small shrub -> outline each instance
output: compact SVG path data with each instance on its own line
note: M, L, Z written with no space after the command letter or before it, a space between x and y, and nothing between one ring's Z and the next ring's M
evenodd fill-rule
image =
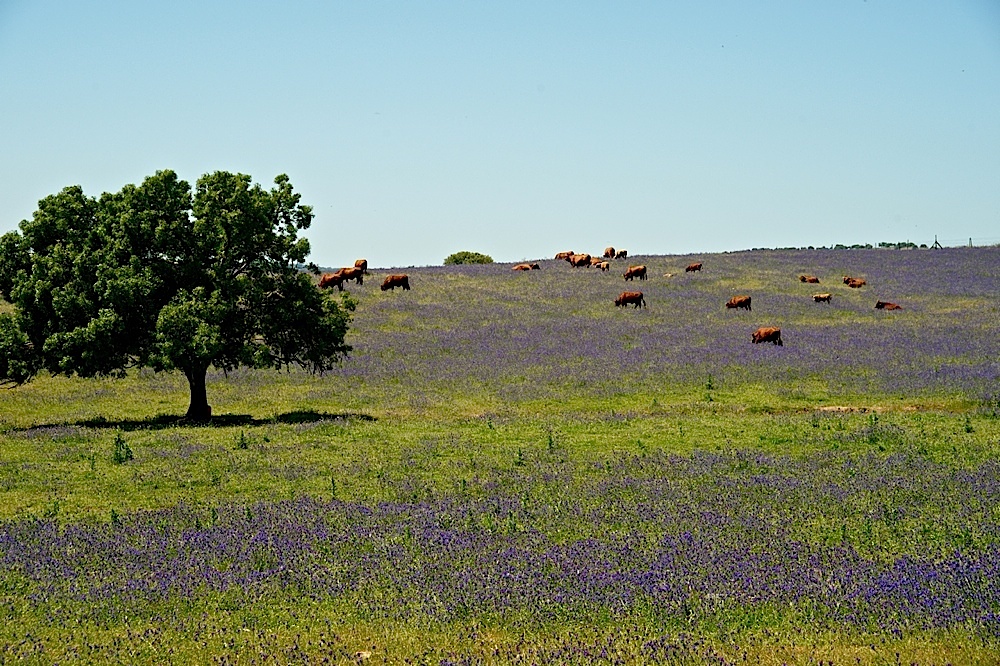
M115 438L112 456L112 462L119 465L134 459L133 451L124 439L121 433L117 433Z
M478 252L466 251L454 253L445 258L444 265L480 264L488 264L493 263L492 257Z

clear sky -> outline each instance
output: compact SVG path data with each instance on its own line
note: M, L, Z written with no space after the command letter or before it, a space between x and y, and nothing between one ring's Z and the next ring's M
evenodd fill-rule
M139 181L160 169L172 169L192 184L206 172L222 169L246 173L267 187L283 172L317 214L308 235L317 264L339 267L363 256L379 267L439 264L452 252L472 249L505 261L550 257L559 250L598 252L609 244L643 254L693 253L771 247L890 242L1000 243L1000 0L846 0L769 2L660 0L645 2L471 1L104 1L0 0L0 234L32 215L39 199L77 183L92 197Z

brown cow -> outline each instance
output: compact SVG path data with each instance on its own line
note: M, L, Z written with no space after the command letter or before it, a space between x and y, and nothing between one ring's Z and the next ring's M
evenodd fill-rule
M364 275L369 275L368 268L368 263L367 259L359 259L355 261L354 268L360 268Z
M819 280L818 277L810 275L799 275L799 279L801 282L808 283L818 284Z
M539 264L535 263L522 263L512 267L512 270L517 271L523 271L536 270L540 269Z
M814 302L821 303L819 302L831 303L832 295L829 293L820 293L813 295Z
M322 274L318 286L324 289L335 286L341 291L343 291L343 281L344 279L341 270L339 270L333 273L326 273Z
M603 257L610 259L615 258L616 252L614 247L609 246L604 250Z
M571 256L568 260L571 265L575 267L589 267L591 262L591 256L587 253L580 254L575 254Z
M405 290L410 290L410 286L408 280L408 275L404 274L394 274L387 276L380 287L382 291L393 290L398 286Z
M623 259L627 258L628 254L627 250L623 249L621 249L616 252L615 257L617 259Z
M592 265L599 270L605 272L609 271L610 267L609 262L605 261L600 262Z
M564 260L569 261L570 257L575 253L572 251L568 251L566 252L560 252L555 255L555 260Z
M848 282L846 283L848 287L853 288L860 288L867 284L865 280L860 278L850 278Z
M356 266L350 266L352 267L342 268L338 271L341 275L346 283L349 280L353 280L359 284L365 284L365 272Z
M760 327L752 335L752 343L756 344L759 343L773 342L777 346L783 346L780 328L776 327Z
M899 305L894 303L889 302L885 302L878 300L875 305L875 309L894 310L900 310L903 308Z
M732 297L726 304L726 309L745 309L752 312L751 303L751 297L748 295L738 295Z
M634 279L645 280L647 279L647 269L645 265L635 265L628 268L623 275L624 281L630 281Z
M604 263L604 260L600 257L599 257L593 256L590 261L590 265L591 267L595 267L602 263Z
M625 305L632 304L635 308L646 307L643 293L639 291L626 291L621 293L619 297L615 299L615 307L624 307Z
M690 264L686 267L685 272L696 272L701 271L703 266L702 262L698 262Z

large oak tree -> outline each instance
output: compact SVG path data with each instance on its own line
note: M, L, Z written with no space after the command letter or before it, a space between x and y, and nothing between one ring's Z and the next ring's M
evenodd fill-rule
M310 245L298 232L311 226L312 208L301 204L286 175L278 176L271 190L252 184L249 175L217 172L200 177L193 192L189 184L167 170L94 200L75 185L43 199L33 217L0 239L0 293L14 305L13 311L0 315L0 382L19 386L42 372L89 377L124 374L128 368L148 367L158 371L181 370L191 386L187 418L204 421L212 416L206 393L206 376L210 365L220 369L302 366L318 371L328 370L351 350L344 342L353 302L346 298L339 302L316 288L303 267Z

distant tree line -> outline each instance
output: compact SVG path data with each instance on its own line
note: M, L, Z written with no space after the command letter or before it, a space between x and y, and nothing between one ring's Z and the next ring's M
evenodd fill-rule
M756 248L752 248L753 251L764 250L787 251L826 249L836 250L857 249L927 249L930 247L926 244L918 244L908 241L901 242L879 242L877 246L870 243L849 245L837 243L829 247L823 246L816 246L798 247L794 246L769 248L764 247Z

